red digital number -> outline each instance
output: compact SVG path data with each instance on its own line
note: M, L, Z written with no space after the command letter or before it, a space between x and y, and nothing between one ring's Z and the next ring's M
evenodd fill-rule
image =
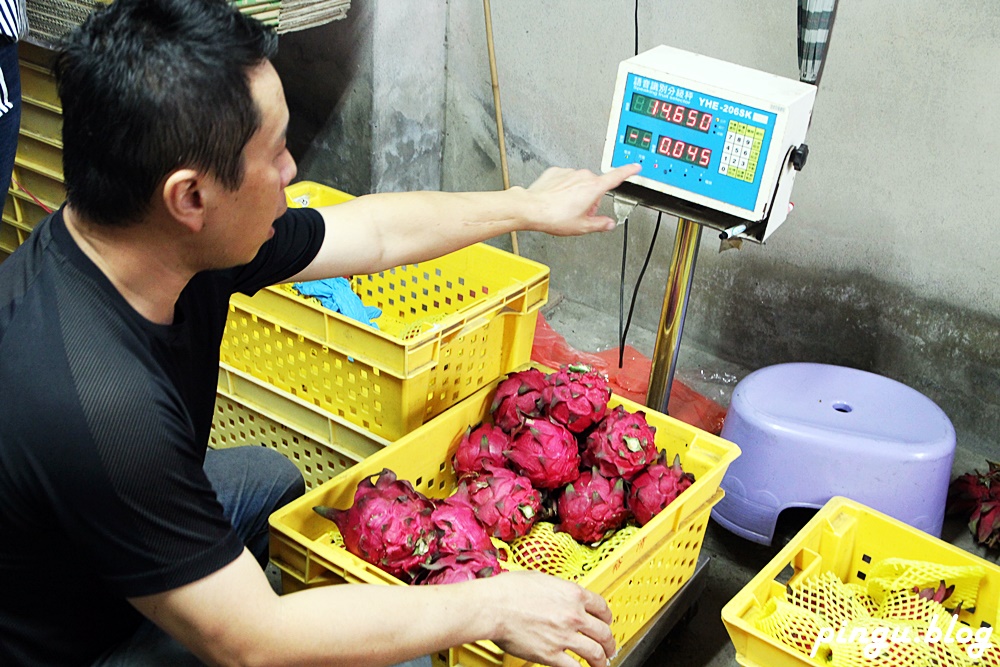
M655 117L659 109L661 101L653 99L651 103L647 110L648 115Z
M688 145L686 152L686 158L688 162L694 163L697 159L698 152L699 148L693 145Z
M663 155L670 155L671 141L670 137L663 136L660 140L657 150L657 152Z
M701 118L698 129L702 131L708 131L711 125L712 119L712 114L708 113L704 113Z
M673 105L665 102L660 106L660 116L664 119L669 120L673 107Z
M671 156L675 158L680 158L683 156L686 145L687 146L685 142L678 140L674 143L673 149L671 151Z
M702 148L698 162L700 166L705 167L709 165L711 153L711 149Z
M699 114L698 110L690 109L687 114L687 119L685 123L687 127L693 128L697 125Z
M684 107L680 106L676 106L672 117L670 120L676 124L681 124L683 121L685 113L688 110Z

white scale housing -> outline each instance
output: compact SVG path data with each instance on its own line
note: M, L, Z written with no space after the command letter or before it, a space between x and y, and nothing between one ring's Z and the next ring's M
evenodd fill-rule
M602 162L603 172L624 164L640 162L644 170L614 191L616 198L656 209L756 241L764 241L786 218L796 170L791 156L804 142L816 94L815 86L667 46L659 46L620 63Z

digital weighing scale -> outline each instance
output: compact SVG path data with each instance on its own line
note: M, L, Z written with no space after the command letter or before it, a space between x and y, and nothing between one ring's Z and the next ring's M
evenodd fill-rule
M721 239L748 240L762 243L786 220L790 207L790 195L796 172L804 166L809 150L804 143L816 95L816 86L667 46L659 46L622 62L619 66L602 160L603 172L625 164L640 163L643 170L612 191L620 223L638 205L677 216L679 220L656 341L646 405L666 413L702 225L717 229Z
M816 94L815 86L667 46L659 46L620 63L602 161L603 172L630 163L642 163L643 171L615 191L616 199L652 208L717 229L726 235L763 242L788 216L789 199L796 171L804 165L807 152L804 142Z

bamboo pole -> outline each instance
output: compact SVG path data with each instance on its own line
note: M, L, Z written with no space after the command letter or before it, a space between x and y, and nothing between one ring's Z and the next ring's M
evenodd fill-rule
M490 70L495 110L503 186L505 190L510 188L509 174L508 170L499 86L495 54L491 15L490 0L483 0L485 17ZM515 255L520 255L516 230L510 233L512 248Z

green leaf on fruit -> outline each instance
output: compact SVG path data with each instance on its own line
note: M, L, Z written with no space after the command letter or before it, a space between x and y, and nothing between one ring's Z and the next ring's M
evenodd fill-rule
M624 436L623 440L627 447L631 452L639 452L643 449L641 440L638 438L628 436Z

